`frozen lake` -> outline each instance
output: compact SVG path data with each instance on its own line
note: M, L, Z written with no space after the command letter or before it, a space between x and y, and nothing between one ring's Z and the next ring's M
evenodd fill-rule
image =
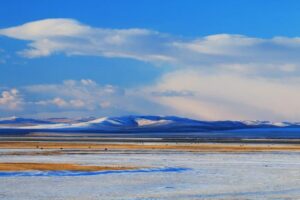
M125 152L121 151L86 154L42 155L4 155L8 152L25 150L7 150L1 149L0 162L66 162L90 165L110 165L135 166L147 168L149 170L123 171L116 173L101 173L93 175L67 176L54 175L48 176L35 176L36 172L32 172L32 176L0 176L0 199L17 200L87 200L110 199L171 199L295 199L300 199L300 153L291 152L253 153L203 153L159 151L131 151ZM180 169L178 170L167 170L169 169Z

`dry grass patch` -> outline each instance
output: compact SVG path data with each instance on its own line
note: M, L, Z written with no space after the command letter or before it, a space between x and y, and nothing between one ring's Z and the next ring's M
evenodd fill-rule
M97 171L116 170L123 170L138 169L135 167L115 166L95 166L81 165L69 163L33 163L21 162L19 163L0 163L0 171L26 171L30 170L49 171L58 171L62 170L73 171Z
M168 144L164 143L160 144L152 144L122 143L87 143L65 142L0 142L0 148L9 149L54 149L58 150L67 149L78 149L103 150L107 151L112 150L175 150L182 151L205 152L251 152L274 151L300 151L300 145L280 144L220 144L218 143L214 144L210 143L186 144Z

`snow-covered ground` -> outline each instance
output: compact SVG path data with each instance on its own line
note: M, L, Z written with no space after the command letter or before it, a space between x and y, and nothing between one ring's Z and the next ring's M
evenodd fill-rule
M20 177L12 176L8 177L0 176L0 199L15 200L82 200L115 199L180 199L300 199L300 153L291 152L263 153L201 153L179 152L154 152L110 152L98 154L47 155L7 156L1 155L0 162L67 162L91 165L119 165L138 166L154 168L182 168L188 170L176 171L147 171L143 172L109 173L90 176L45 176L41 177L35 176ZM0 153L10 152L13 150L0 150Z

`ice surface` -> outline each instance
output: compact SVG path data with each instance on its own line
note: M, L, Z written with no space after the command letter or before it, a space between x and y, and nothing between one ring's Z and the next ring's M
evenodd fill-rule
M6 156L1 154L0 162L69 162L90 165L114 165L147 167L159 169L176 168L191 169L180 171L158 171L133 173L105 173L86 176L56 176L0 177L0 199L19 200L50 200L65 200L134 199L300 199L300 153L291 152L253 153L210 153L172 152L131 152L119 152L95 154L47 155ZM0 150L2 154L8 150Z
M59 177L66 176L89 176L102 175L111 174L138 173L145 173L166 172L181 172L185 171L190 170L189 168L171 167L165 167L163 168L147 168L127 170L115 170L95 171L70 171L66 170L56 171L24 171L4 172L0 172L0 177L32 177L37 176L41 177L42 176L46 177L61 176Z

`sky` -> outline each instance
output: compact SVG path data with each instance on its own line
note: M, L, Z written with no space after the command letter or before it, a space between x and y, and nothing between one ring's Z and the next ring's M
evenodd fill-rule
M170 1L152 0L64 0L29 0L25 1L11 0L2 0L0 4L0 117L16 116L41 118L54 117L118 116L127 115L175 115L205 120L260 120L283 121L300 121L300 35L300 2L296 0L188 0L174 0Z

